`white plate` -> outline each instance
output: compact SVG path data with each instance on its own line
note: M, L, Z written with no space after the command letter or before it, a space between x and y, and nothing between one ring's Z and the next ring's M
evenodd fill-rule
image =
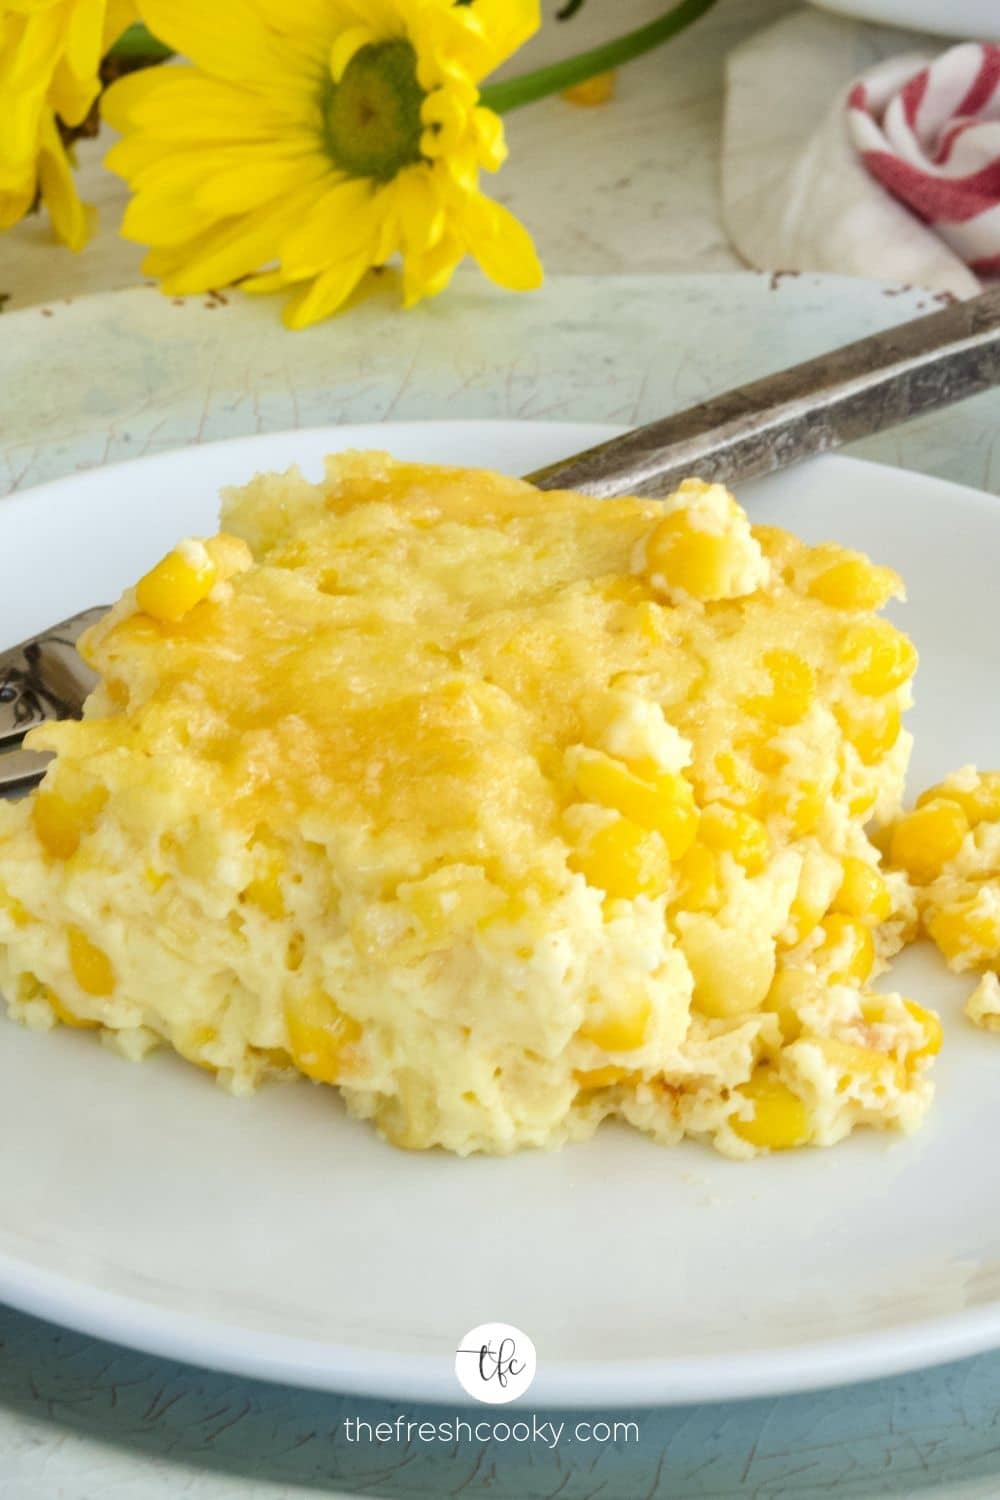
M1000 38L1000 14L996 0L923 0L813 0L826 9L912 30L924 30L964 40L987 40Z
M907 956L904 986L944 1010L948 1029L936 1104L925 1130L910 1140L864 1134L837 1148L731 1164L693 1143L667 1151L620 1127L558 1154L467 1160L395 1152L345 1115L331 1091L277 1084L242 1102L226 1096L203 1074L164 1054L132 1067L69 1029L41 1037L0 1021L0 1296L18 1307L112 1340L232 1371L345 1391L461 1402L453 1353L464 1332L485 1321L510 1321L532 1336L540 1357L532 1404L620 1405L768 1394L884 1374L1000 1345L1000 1042L974 1031L957 1013L966 984L949 979L931 955ZM79 475L9 498L0 508L0 551L32 586L0 600L0 640L11 641L84 605L112 598L180 534L213 528L216 486L298 459L311 472L328 449L379 445L407 457L476 462L520 472L609 433L595 426L472 422L352 427L243 439ZM1000 719L996 690L1000 640L989 615L1000 537L1000 503L986 495L902 471L831 457L743 491L755 518L791 525L813 540L835 536L901 568L912 599L901 615L921 649L915 783L969 759L995 762Z

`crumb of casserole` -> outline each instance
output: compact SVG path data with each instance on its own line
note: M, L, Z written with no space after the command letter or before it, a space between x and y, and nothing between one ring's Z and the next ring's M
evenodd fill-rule
M965 1003L964 1013L973 1024L990 1031L1000 1031L1000 980L994 970L985 972Z
M836 545L809 546L776 528L752 526L725 489L688 480L669 501L599 501L477 471L398 463L379 453L331 458L323 482L267 474L225 497L223 534L181 543L87 635L82 648L102 679L81 721L45 725L30 742L57 755L35 796L0 809L0 978L12 1015L29 1025L93 1028L133 1058L161 1040L238 1092L275 1073L336 1086L349 1107L401 1147L500 1152L583 1137L612 1114L668 1143L692 1135L733 1156L839 1140L857 1126L914 1128L928 1105L940 1027L930 1011L869 987L914 923L908 876L886 871L865 827L896 815L911 739L901 724L917 659L910 641L877 613L902 587L896 574Z
M977 1026L1000 1031L1000 987L995 970L1000 966L1000 772L982 772L967 764L924 792L911 810L896 819L887 831L885 844L890 863L911 881L921 930L934 942L954 972L979 971L983 977L966 1002L965 1013Z

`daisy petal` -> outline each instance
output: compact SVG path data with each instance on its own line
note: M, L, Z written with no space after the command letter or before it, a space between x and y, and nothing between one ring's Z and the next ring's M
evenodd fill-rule
M93 0L73 5L64 31L62 58L70 72L79 80L86 80L96 75L100 62L103 37L104 5Z
M330 51L329 67L333 81L339 84L350 61L361 48L378 40L377 35L367 26L355 25L342 32L336 39Z
M542 284L543 271L531 238L524 226L502 205L477 194L466 200L459 215L466 246L486 276L507 289L522 291L533 290Z
M302 329L329 316L338 309L354 290L371 264L366 256L358 255L333 266L315 279L310 286L291 298L283 312L283 320L290 329Z
M281 46L279 33L245 0L230 0L224 5L197 0L143 0L142 18L154 34L176 51L188 57L201 69L220 78L246 83L255 83L270 88L294 87L297 80L290 76L288 49Z
M8 22L0 55L0 163L30 165L32 172L38 150L45 106L45 94L51 77L53 57L58 57L62 12L50 5L42 11Z
M200 250L175 271L163 278L164 290L180 294L202 291L228 284L273 260L274 248L287 228L300 217L306 201L301 195L294 195L268 211L223 222L216 232L207 236Z
M134 111L166 82L168 88L171 71L163 67L138 71L123 77L111 84L102 97L101 112L103 121L119 132L126 132L134 123Z
M331 260L367 251L370 259L374 249L376 225L372 212L374 197L370 183L365 180L342 180L327 190L305 211L300 222L280 243L281 268L295 279L316 274L330 264Z
M293 282L279 269L242 279L239 284L242 291L252 294L270 294L287 288Z
M103 34L103 13L100 5L78 4L71 8L63 36L63 50L49 87L48 99L55 111L67 124L77 125L85 118L99 90L98 69L100 63Z
M356 17L348 5L335 0L283 0L279 9L269 4L267 0L255 0L255 9L266 18L267 23L285 35L296 36L312 41L319 36L331 36L345 27L354 24Z
M423 168L417 167L400 174L393 185L401 227L401 237L408 253L422 254L439 242L446 228L446 213L433 188L429 173Z
M94 210L81 202L77 193L69 161L55 125L54 118L51 114L43 127L42 144L38 162L38 176L39 186L57 237L72 250L81 251L93 230Z
M538 0L476 0L468 6L427 4L412 17L411 30L421 63L421 79L425 87L433 87L444 79L463 75L477 83L509 56L538 29L541 19Z
M211 209L199 209L190 192L141 192L132 198L124 214L120 230L123 238L141 244L171 245L181 243L218 222L219 216Z
M118 39L128 26L137 19L137 12L134 0L107 0L101 49L102 55L108 51L113 43Z
M475 15L480 24L483 38L482 53L483 71L476 75L480 78L498 66L522 46L541 26L540 0L475 0Z
M488 108L478 107L473 112L473 127L478 144L478 156L480 165L488 171L495 172L502 166L508 155L503 122L500 116Z
M296 102L264 99L250 89L209 77L191 68L165 67L144 70L115 82L102 98L102 117L116 129L125 132L142 130L164 142L190 141L201 147L215 141L270 141L279 136L286 144L290 133L301 134L315 144L316 131L313 106L294 95Z
M237 162L204 178L197 192L199 203L219 216L240 213L270 202L280 196L330 175L330 164L327 158L319 153L275 158L269 161L263 153L251 153L243 151Z
M436 295L445 289L458 265L465 256L465 248L455 235L447 235L433 248L421 254L409 254L405 257L403 278L404 306L408 308L424 298Z

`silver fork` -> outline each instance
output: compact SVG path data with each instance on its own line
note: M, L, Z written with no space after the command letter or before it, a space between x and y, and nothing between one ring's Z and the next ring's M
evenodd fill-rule
M96 683L96 676L77 653L76 644L85 629L106 613L102 606L82 612L0 655L0 793L19 793L39 780L50 758L49 754L22 749L22 742L28 731L46 720L80 716L84 701Z
M853 343L638 429L526 476L542 489L573 488L606 498L626 493L664 497L687 474L727 483L781 470L800 460L875 433L982 392L1000 383L1000 289L999 285L977 297ZM26 730L48 718L78 716L95 679L74 649L81 632L104 612L92 608L0 655L0 794L22 792L41 778L49 757L20 748Z

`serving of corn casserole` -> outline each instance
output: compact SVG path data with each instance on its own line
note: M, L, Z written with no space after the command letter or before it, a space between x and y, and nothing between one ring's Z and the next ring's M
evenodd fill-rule
M57 755L35 795L0 807L0 985L14 1017L34 1027L87 1027L134 1059L162 1040L240 1093L272 1073L336 1086L349 1108L399 1146L502 1153L582 1137L613 1115L667 1143L695 1136L731 1156L842 1139L858 1124L913 1129L928 1108L939 1021L911 1000L868 987L922 918L943 947L969 954L983 940L975 921L955 937L954 899L974 905L971 797L1000 830L1000 796L967 776L880 835L897 816L911 739L901 724L917 659L912 644L877 612L903 589L896 573L832 544L809 546L780 529L753 526L725 489L688 480L668 501L597 500L472 470L398 463L379 453L331 458L323 481L267 474L225 497L221 535L181 542L85 636L82 651L101 676L82 721L46 724L30 742ZM922 824L944 807L955 828L946 839Z

